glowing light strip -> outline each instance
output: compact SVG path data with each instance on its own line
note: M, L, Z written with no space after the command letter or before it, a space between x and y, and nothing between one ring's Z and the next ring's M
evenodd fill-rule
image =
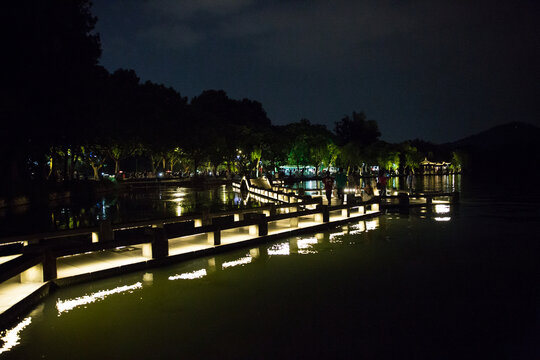
M450 221L451 219L451 217L434 217L434 220L437 221Z
M268 255L290 255L290 249L289 244L287 241L286 243L276 244L272 246L272 247L268 249Z
M378 226L378 219L373 220L367 221L366 222L366 230L375 230Z
M451 212L450 211L450 207L449 205L437 204L439 205L435 205L435 212L439 214L443 214Z
M299 249L305 249L311 247L313 244L317 244L318 242L317 238L314 237L312 238L298 239L297 241L297 245Z
M317 238L313 237L314 238L298 239L297 241L298 253L301 254L314 254L318 253L317 251L313 249L313 245L318 243L318 242Z
M207 275L206 269L200 269L202 270L192 271L194 272L183 273L178 275L170 276L167 278L170 280L176 280L180 279L189 280L194 279L201 278Z
M20 338L19 333L27 326L31 323L31 317L27 317L12 329L6 331L0 339L4 343L0 349L0 354L6 352L10 350L15 346L19 344Z
M71 310L76 307L92 303L98 300L103 300L107 296L128 291L142 288L142 283L140 282L134 283L136 284L118 287L110 290L105 290L94 293L90 295L86 295L78 298L66 300L58 300L56 304L57 309L60 315L64 312Z
M223 263L222 265L222 269L229 268L227 267L232 267L240 265L244 265L250 263L251 263L252 259L251 256L247 256L249 257L244 257L237 260L232 261Z
M337 233L333 233L329 235L329 240L333 240L337 237L339 237L345 235L345 233L343 232L335 232Z

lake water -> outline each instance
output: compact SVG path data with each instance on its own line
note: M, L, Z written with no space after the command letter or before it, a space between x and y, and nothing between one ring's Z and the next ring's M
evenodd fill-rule
M240 208L258 207L262 204L252 198L243 199L240 193L233 191L232 186L223 185L211 189L177 188L158 189L125 193L110 194L99 197L92 201L69 202L56 204L20 207L13 209L0 209L0 236L16 235L26 232L41 232L97 226L100 219L109 219L115 223L154 219L199 213L205 210L215 212Z
M0 354L0 358L13 359L133 359L183 358L192 359L225 358L255 359L354 358L454 359L461 358L540 359L540 278L538 232L540 215L538 191L515 190L513 182L474 182L463 178L461 203L457 206L441 207L432 212L417 208L409 214L389 214L322 233L289 239L183 263L58 290L46 299L19 325L18 344Z
M240 193L234 191L232 187L223 185L211 189L177 188L158 189L128 193L111 194L98 197L92 201L78 201L52 204L48 205L26 206L10 209L0 209L0 237L21 234L98 226L99 219L110 219L115 223L154 219L199 213L204 210L212 212L242 208L258 207L262 204L253 198L243 199ZM418 177L417 186L418 191L452 191L460 189L461 177L457 176L434 176ZM293 188L300 186L309 189L323 188L320 181L307 181L300 184L293 184ZM404 188L404 178L391 178L388 186L397 189Z

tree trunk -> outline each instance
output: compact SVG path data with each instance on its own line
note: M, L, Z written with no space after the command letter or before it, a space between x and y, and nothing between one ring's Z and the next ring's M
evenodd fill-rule
M46 180L49 180L54 169L54 162L55 162L53 154L52 156L51 154L49 167L48 174L46 176Z
M76 151L72 150L71 162L70 177L72 179L74 179L74 174L76 165L78 161L79 155Z
M69 179L69 148L65 147L64 150L64 169L63 174L64 178L64 182L67 182Z
M101 165L96 165L95 163L91 163L92 168L94 173L94 178L95 180L99 180L99 169L103 166Z

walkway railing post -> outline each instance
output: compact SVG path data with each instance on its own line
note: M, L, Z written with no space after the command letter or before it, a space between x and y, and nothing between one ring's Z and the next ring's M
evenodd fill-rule
M162 223L158 225L153 227L152 255L152 258L163 258L169 256L168 242L168 238L165 230Z
M164 228L164 224L156 224L152 226L151 230L152 242L143 244L143 256L150 259L154 259L167 257L169 255L168 242L168 238L166 232Z
M56 258L52 251L49 250L45 252L43 260L43 281L47 281L52 280L57 278L57 269Z
M258 236L264 236L268 235L268 222L266 217L265 216L259 218L258 227Z
M100 242L113 241L114 239L114 234L113 232L111 220L107 219L105 220L101 220L99 223L99 231L96 237L92 237L93 242Z
M329 210L328 205L324 205L320 204L315 208L320 212L318 213L316 213L315 219L317 220L316 221L325 223L329 222Z
M207 233L207 237L209 244L214 245L221 245L221 232L219 228L215 228L214 230Z

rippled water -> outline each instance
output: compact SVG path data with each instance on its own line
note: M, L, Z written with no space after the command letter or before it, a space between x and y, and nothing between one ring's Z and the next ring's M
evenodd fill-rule
M438 175L416 176L415 179L415 191L440 191L445 192L460 191L461 187L461 175ZM325 188L321 180L311 180L309 181L304 181L291 185L292 188L303 188L307 190L306 193L309 194L309 190ZM406 178L402 176L403 177L389 177L387 185L389 189L401 190L407 188L406 183ZM370 179L375 179L373 178L365 178L362 180L363 184Z
M183 358L196 359L216 357L249 359L264 358L405 358L418 359L493 358L526 359L538 358L540 329L540 285L538 231L540 212L534 193L527 198L483 192L492 189L484 184L464 183L461 205L437 207L433 213L419 208L408 214L389 214L322 233L288 239L183 263L58 290L33 311L18 328L19 343L0 355L7 359Z
M158 189L106 195L97 198L93 201L77 201L47 205L25 206L12 209L0 209L0 237L20 234L90 227L96 226L101 219L111 219L113 223L117 223L193 214L206 210L213 212L240 208L261 206L260 202L252 198L245 199L230 186L224 185L209 189L178 188ZM457 176L435 176L417 177L417 190L422 191L459 191L460 187L461 177ZM295 188L301 186L307 189L323 188L320 181L307 181L291 186ZM388 186L397 189L404 188L404 178L390 178Z
M96 226L101 219L111 219L113 223L117 223L141 220L154 219L199 213L204 210L214 212L249 207L256 207L262 204L253 198L245 199L230 186L222 186L208 189L179 188L159 189L106 195L98 198L94 201L78 202L72 202L47 206L30 206L11 209L0 209L0 236L14 235L26 232L39 232L89 227Z

